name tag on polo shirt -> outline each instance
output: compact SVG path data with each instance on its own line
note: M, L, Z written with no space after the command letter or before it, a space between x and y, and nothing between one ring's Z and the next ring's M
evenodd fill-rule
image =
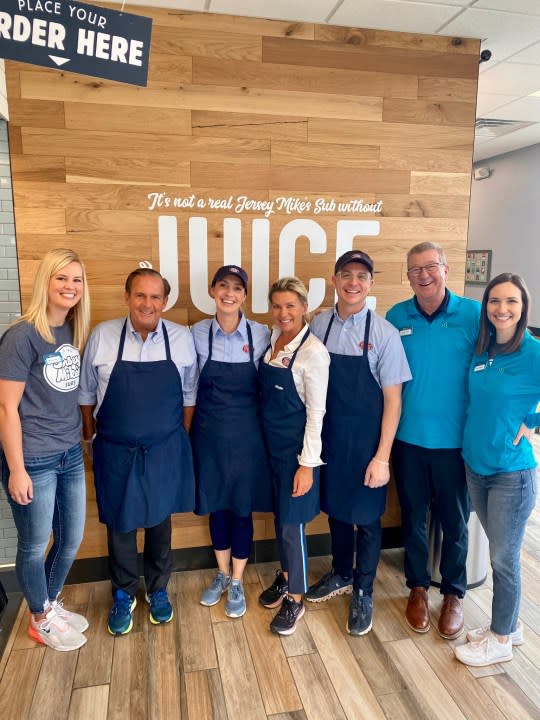
M407 328L400 329L399 332L400 336L409 336L413 334L413 330L411 327L407 327Z
M53 353L43 354L43 360L45 365L53 365L59 362L63 362L63 357L58 351Z
M474 367L473 370L474 372L478 372L482 371L486 369L486 363L482 363L484 364L479 364Z

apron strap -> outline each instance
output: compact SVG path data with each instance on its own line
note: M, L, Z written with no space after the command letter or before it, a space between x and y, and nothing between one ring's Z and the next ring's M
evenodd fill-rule
M168 333L165 326L165 324L162 319L161 321L162 329L165 346L166 352L166 359L171 362L171 356L169 340Z
M246 327L248 338L249 351L250 357L250 361L254 364L254 351L252 334L249 322L248 322L246 318ZM212 321L209 328L208 347L208 361L212 360L213 335L212 326ZM240 314L240 320L242 317L242 313L238 313Z
M126 334L127 323L127 319L126 319L123 325L120 337L118 350L117 357L117 362L120 362L122 359L123 352Z
M120 362L122 359L125 340L127 329L127 319L126 319L122 328L119 343L117 358L117 362ZM166 357L169 362L171 360L171 356L169 340L167 331L163 320L161 320L163 336L165 345Z
M362 356L369 365L368 359L369 341L369 336L371 320L371 311L368 309L365 322L364 342L363 349L363 354Z
M324 338L323 343L326 347L326 345L330 332L334 319L334 312L332 312L327 328Z
M294 352L290 362L287 369L292 371L292 368L298 352L299 351L303 344L307 339L311 331L310 332L309 326L307 326L307 330L299 345L295 351Z
M254 348L253 343L252 332L250 327L250 323L249 323L246 318L246 328L248 337L248 341L250 358L251 363L254 364Z

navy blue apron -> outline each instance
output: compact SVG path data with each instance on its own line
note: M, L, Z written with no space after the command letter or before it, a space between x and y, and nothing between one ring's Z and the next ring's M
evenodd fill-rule
M221 510L229 510L240 516L247 516L253 511L267 512L273 509L272 496L267 456L262 433L260 411L260 395L254 357L253 341L250 325L246 323L249 347L250 362L223 362L212 360L213 332L210 324L208 340L208 358L200 374L195 415L193 421L191 435L197 490L196 513L201 515Z
M267 448L269 452L275 506L274 510L278 525L307 523L319 513L319 467L313 468L313 486L304 496L292 497L294 475L299 466L298 459L303 447L306 419L306 409L296 389L292 372L297 353L309 335L309 328L286 367L281 368L265 364L262 357L259 366L259 377L262 395L262 409L263 429Z
M192 511L194 506L194 484L193 465L189 439L183 427L183 399L181 378L171 356L168 335L163 322L162 329L166 352L166 360L143 362L122 360L127 320L121 333L117 358L111 374L105 395L96 417L96 436L93 446L93 459L97 501L100 521L121 534L138 528L156 526L172 513Z
M353 356L331 353L326 409L322 434L323 449L322 458L325 463L321 472L321 509L331 517L346 523L364 525L374 523L385 511L387 486L371 489L363 484L365 472L379 445L383 405L383 393L371 372L368 359L369 336L371 313L368 309L366 317L363 350L362 356ZM334 317L332 313L324 339L326 345Z

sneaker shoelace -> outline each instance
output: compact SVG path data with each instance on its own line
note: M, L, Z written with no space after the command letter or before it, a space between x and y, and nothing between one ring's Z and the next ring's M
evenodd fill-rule
M243 594L242 589L242 587L240 583L231 583L230 590L230 600L235 601L239 601L241 598Z
M63 631L67 625L63 619L59 616L55 609L51 607L44 618L36 623L41 630L48 633L52 624L56 621L55 625L56 624L59 629Z
M164 589L159 589L150 595L151 606L155 608L161 608L166 607L169 603L169 599L167 593Z
M296 603L292 597L285 596L282 603L280 612L279 614L285 617L288 622L294 619L295 615L295 607Z
M131 599L126 593L125 597L116 597L111 612L112 615L131 613Z
M55 611L56 615L66 622L68 622L71 615L69 611L64 608L64 603L63 599L59 599L52 602L50 607Z
M225 587L226 581L226 576L222 573L218 573L214 578L209 589L213 591L221 590Z

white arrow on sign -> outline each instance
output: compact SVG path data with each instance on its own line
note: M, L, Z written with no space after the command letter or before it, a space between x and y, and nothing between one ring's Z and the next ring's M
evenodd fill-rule
M69 62L70 62L70 58L63 58L56 56L49 55L49 58L59 66L61 66Z

